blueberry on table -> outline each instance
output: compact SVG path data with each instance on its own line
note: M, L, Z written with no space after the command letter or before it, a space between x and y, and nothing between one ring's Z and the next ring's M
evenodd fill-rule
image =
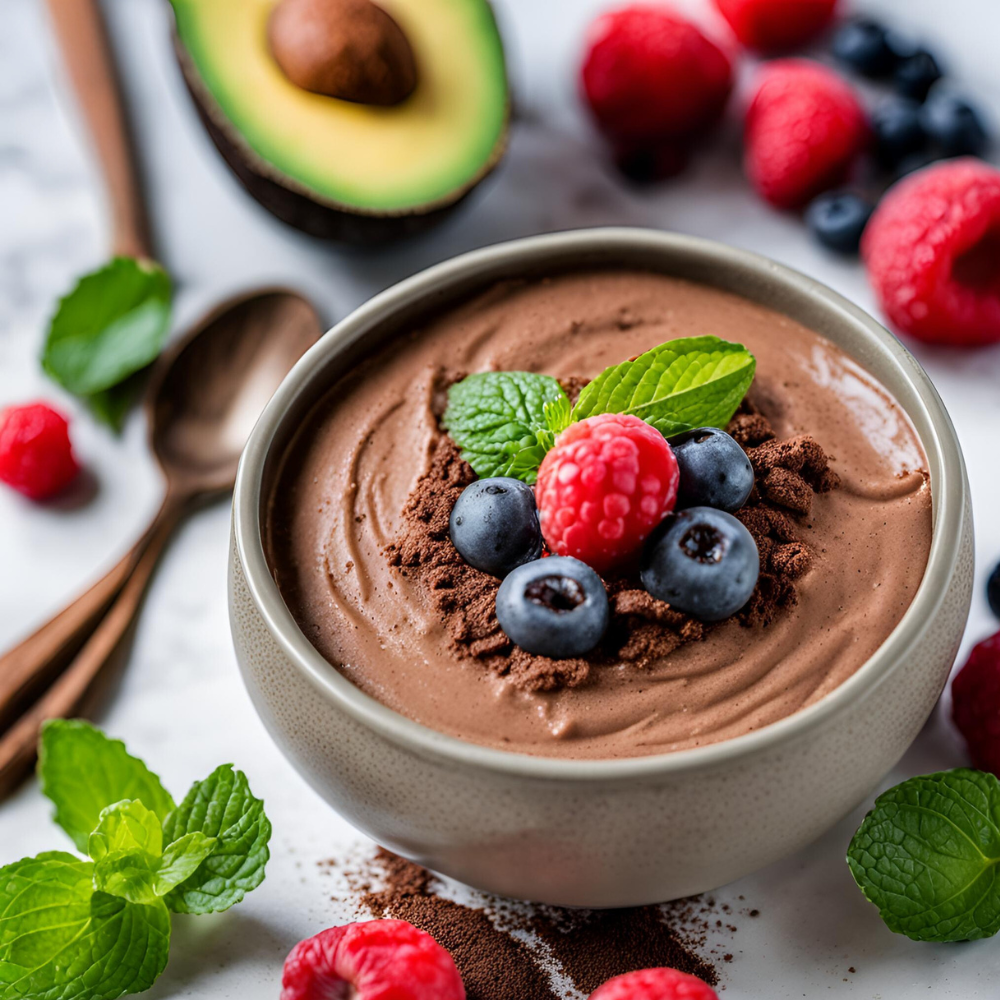
M678 464L680 476L677 507L707 506L730 512L736 511L744 505L754 486L754 473L747 455L737 442L724 431L713 427L703 427L672 437L669 442Z
M590 651L600 642L608 626L610 611L607 593L600 577L591 567L572 557L553 556L518 566L503 580L496 598L496 614L501 627L510 640L527 652L554 658L566 658L580 656Z
M942 76L942 72L934 56L925 49L919 49L899 62L894 73L894 82L897 90L903 95L922 102L927 96L931 88Z
M862 234L874 209L874 204L851 192L832 192L821 195L810 203L806 211L806 221L810 230L821 244L839 253L848 254L858 254Z
M755 541L745 526L730 514L707 507L694 507L669 516L646 543L641 566L641 582L651 595L703 621L720 621L736 613L747 603L756 585L759 573L759 556Z
M994 569L988 579L987 584L987 597L991 609L996 616L1000 619L1000 563Z
M836 32L832 41L832 51L835 58L840 62L862 74L872 77L884 76L893 70L897 58L889 44L887 29L877 22L869 19L857 19L846 22Z
M928 141L921 122L920 106L916 101L906 98L891 98L878 104L871 114L871 125L874 136L876 154L880 162L887 167L896 167L907 158L922 151Z
M504 577L517 566L539 558L542 550L542 539L534 493L531 487L519 480L505 477L479 479L465 489L455 504L450 516L449 529L451 540L466 562L475 568L499 577Z
M926 134L938 145L945 156L980 155L989 144L989 137L981 117L973 105L961 97L948 91L939 92L935 89L921 109L921 123Z

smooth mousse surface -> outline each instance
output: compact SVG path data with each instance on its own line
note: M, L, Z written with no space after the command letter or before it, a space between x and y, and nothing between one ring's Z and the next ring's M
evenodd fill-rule
M269 517L268 553L282 593L305 633L329 661L361 689L402 714L451 735L494 747L552 756L599 758L638 756L712 743L758 729L813 703L852 675L886 638L906 611L922 578L931 540L931 498L925 458L908 420L883 387L834 345L786 317L728 293L658 275L636 272L598 272L527 283L505 283L386 346L331 389L290 450ZM594 669L583 686L552 692L528 692L450 650L445 627L421 587L390 566L384 551L400 531L402 508L427 464L437 435L435 387L443 370L528 369L563 377L597 375L602 369L669 339L707 334L745 343L758 358L757 375L751 395L781 438L805 432L820 441L841 479L840 488L818 496L798 530L815 555L811 570L796 583L800 601L766 628L747 628L732 620L712 627L705 641L689 643L644 670L626 665Z

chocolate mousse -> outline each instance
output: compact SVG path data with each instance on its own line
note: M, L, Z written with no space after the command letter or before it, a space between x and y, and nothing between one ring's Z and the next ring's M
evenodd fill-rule
M708 744L753 731L810 705L851 676L888 636L910 604L922 577L931 541L931 494L926 462L914 431L887 390L828 340L776 312L719 290L649 273L607 271L501 284L377 351L331 389L288 450L268 516L268 555L280 590L303 630L321 653L354 684L391 708L444 733L489 746L548 756L598 758L639 756ZM450 511L476 475L441 425L449 387L470 372L535 371L557 377L571 400L604 369L674 339L713 335L745 345L756 357L756 377L727 428L751 461L754 485L735 517L748 529L759 552L760 577L746 606L722 622L701 621L646 592L633 566L603 571L611 614L605 637L589 653L560 659L534 654L514 644L499 626L495 608L500 579L469 565L448 536Z

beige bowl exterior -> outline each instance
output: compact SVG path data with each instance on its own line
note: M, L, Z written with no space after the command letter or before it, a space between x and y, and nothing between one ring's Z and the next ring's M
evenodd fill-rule
M673 899L718 887L804 847L866 798L915 739L945 685L966 623L973 580L973 531L965 467L953 426L925 372L892 335L848 301L810 279L758 256L691 237L642 230L600 229L529 238L464 255L415 276L376 297L334 328L296 366L265 410L244 452L235 493L230 581L231 626L243 678L261 718L280 749L318 793L353 825L386 847L461 882L506 896L568 906L619 907ZM838 344L888 387L912 419L928 456L934 504L934 534L927 572L910 609L885 643L854 676L815 705L756 732L707 747L626 760L568 761L496 751L439 734L388 709L364 694L327 663L298 629L269 574L261 541L262 511L282 450L309 407L358 357L393 332L501 278L569 270L586 266L638 267L712 284L784 312Z

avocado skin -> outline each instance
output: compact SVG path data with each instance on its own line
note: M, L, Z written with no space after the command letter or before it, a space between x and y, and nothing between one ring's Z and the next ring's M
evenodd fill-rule
M446 204L426 211L417 210L403 214L370 214L324 204L275 180L255 168L251 160L211 115L207 105L208 98L200 82L197 72L175 30L173 31L173 48L185 83L203 126L226 163L248 193L261 205L281 221L312 236L359 246L378 246L416 236L438 225L466 200L493 171L502 159L506 149L507 130L480 176Z

